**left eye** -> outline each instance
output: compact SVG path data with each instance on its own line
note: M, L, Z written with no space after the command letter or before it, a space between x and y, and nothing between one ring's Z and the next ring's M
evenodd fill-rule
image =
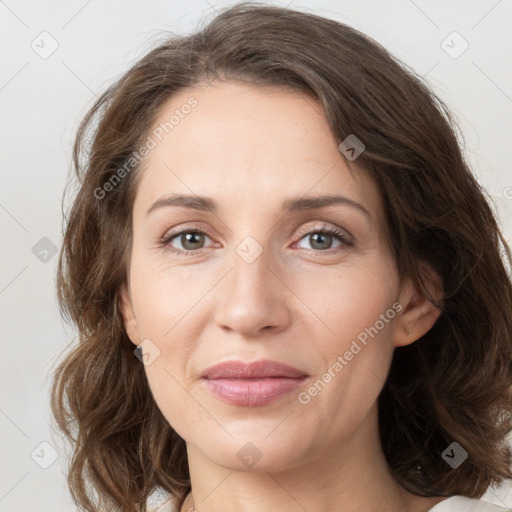
M317 247L313 247L313 251L327 253L338 252L345 247L349 247L353 245L353 242L350 236L345 232L338 229L329 227L324 225L320 228L313 228L306 232L302 232L298 235L302 235L301 241L309 237L311 245L316 243ZM334 238L340 242L333 249L335 250L329 250Z
M334 240L338 239L339 242L337 246L342 245L343 241L342 242L341 237L327 230L316 230L307 234L301 238L301 241L309 239L309 243L312 244L312 250L318 250L323 251L332 248L331 246Z

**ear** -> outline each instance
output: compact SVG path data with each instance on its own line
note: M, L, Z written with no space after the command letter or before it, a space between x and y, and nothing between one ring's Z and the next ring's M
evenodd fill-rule
M441 313L440 309L431 303L419 287L413 285L412 280L407 280L402 288L400 293L399 302L403 307L402 313L397 318L393 340L394 340L394 346L403 346L411 344L430 330L437 320ZM437 301L441 301L444 295L442 280L439 275L435 272L431 266L424 262L419 262L419 270L426 287L433 298Z
M121 312L123 320L123 324L127 334L133 344L138 346L141 343L138 326L133 307L132 300L126 285L123 285L120 290L120 300L119 300Z

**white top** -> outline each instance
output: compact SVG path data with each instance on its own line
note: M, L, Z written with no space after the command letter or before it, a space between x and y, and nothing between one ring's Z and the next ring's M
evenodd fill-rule
M481 500L468 498L463 496L454 496L444 500L429 510L428 512L511 512L512 508L505 508Z
M468 498L463 496L454 496L444 500L429 510L428 512L512 512L512 508L506 508L481 500ZM168 500L154 508L148 509L148 512L180 512L174 509L172 501L170 497Z

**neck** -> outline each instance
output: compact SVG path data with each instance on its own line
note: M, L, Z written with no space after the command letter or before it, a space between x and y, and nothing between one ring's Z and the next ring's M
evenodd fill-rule
M323 512L330 511L357 512L426 512L443 498L422 498L408 492L393 478L378 440L377 411L375 407L351 439L339 443L337 449L327 448L322 451L321 439L313 453L303 457L300 463L283 470L275 471L257 463L250 471L241 471L216 464L191 445L187 446L192 492L183 503L182 512L187 512L193 508L199 512L235 511L240 512L259 512L263 510L279 510L283 512ZM376 442L367 442L374 438Z

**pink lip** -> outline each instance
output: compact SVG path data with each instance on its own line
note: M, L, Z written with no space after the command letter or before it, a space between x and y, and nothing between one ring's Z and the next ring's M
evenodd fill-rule
M309 376L303 372L295 368L274 361L263 360L250 363L246 363L239 361L232 361L219 364L209 369L202 375L205 385L220 399L228 403L236 405L251 406L265 405L297 388Z

